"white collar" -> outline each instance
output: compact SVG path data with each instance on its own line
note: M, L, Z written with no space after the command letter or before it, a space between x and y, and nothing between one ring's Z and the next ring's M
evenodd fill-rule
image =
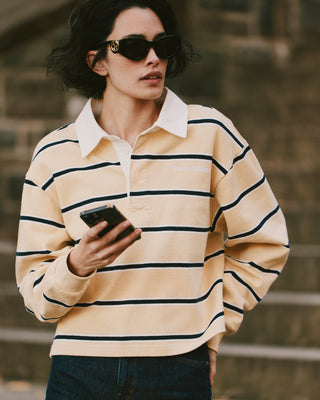
M157 128L161 128L172 134L182 138L186 138L187 132L188 107L178 96L173 93L170 89L166 88L165 98L158 118L153 125L141 134L145 134L155 130ZM95 148L99 143L102 138L113 138L109 135L100 127L95 118L93 109L91 108L95 106L96 101L92 102L90 98L81 112L75 122L76 131L80 146L82 158L88 156Z

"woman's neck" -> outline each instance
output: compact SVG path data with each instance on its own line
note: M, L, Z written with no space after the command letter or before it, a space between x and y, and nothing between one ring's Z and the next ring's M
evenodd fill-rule
M113 98L106 93L103 99L102 109L97 121L104 131L111 135L115 135L128 142L133 147L137 136L144 131L152 126L158 117L161 107L153 100L141 100L123 97L122 99L113 100Z

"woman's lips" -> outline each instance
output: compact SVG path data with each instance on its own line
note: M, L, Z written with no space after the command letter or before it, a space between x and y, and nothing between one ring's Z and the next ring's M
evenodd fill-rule
M149 73L142 78L142 80L155 81L163 80L162 79L162 74L158 72L151 72Z

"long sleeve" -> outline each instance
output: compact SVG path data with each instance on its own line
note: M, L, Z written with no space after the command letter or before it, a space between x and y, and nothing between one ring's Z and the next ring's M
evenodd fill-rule
M16 265L16 277L19 290L23 297L27 311L33 313L41 321L55 322L68 312L71 307L76 303L86 290L91 278L80 278L72 274L67 268L67 255L74 244L67 231L61 214L58 197L53 188L47 191L41 185L41 174L46 174L45 167L34 162L31 166L26 178L23 191L18 238Z
M186 135L176 135L160 127L147 134L139 135L133 150L130 165L130 197L127 191L127 181L116 151L111 141L103 140L84 158L81 154L81 141L74 124L46 136L38 146L26 177L23 194L17 254L17 281L27 309L43 321L59 322L50 355L63 354L93 356L165 356L185 353L209 341L209 347L217 349L222 335L236 331L241 323L244 311L252 308L264 295L283 267L288 253L288 241L283 216L260 167L251 150L229 120L216 110L196 105L188 107L188 121L182 120ZM134 225L143 228L142 238L118 257L112 264L104 266L87 278L79 278L68 271L67 260L69 252L80 240L87 228L79 216L81 211L113 202ZM83 135L90 140L95 124L85 125ZM172 116L172 132L175 132L178 113Z
M287 232L284 217L277 201L272 192L264 174L253 152L246 143L240 154L233 158L232 165L217 185L215 193L218 206L213 222L213 230L225 233L225 259L223 281L223 296L226 330L225 334L230 334L236 332L242 322L244 311L251 310L265 295L273 282L279 275L286 262L289 250ZM216 350L224 334L219 334L208 342L209 347Z

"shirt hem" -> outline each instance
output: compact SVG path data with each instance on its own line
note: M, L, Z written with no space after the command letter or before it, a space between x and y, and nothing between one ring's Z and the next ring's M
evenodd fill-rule
M177 339L169 340L164 343L160 343L156 341L148 340L148 342L132 341L126 343L114 341L106 342L94 342L81 340L76 342L69 340L59 339L55 339L52 345L50 353L50 357L58 355L80 356L97 357L151 357L172 356L187 353L197 348L206 343L213 337L225 331L225 325L223 320L222 320L200 337L195 339Z

